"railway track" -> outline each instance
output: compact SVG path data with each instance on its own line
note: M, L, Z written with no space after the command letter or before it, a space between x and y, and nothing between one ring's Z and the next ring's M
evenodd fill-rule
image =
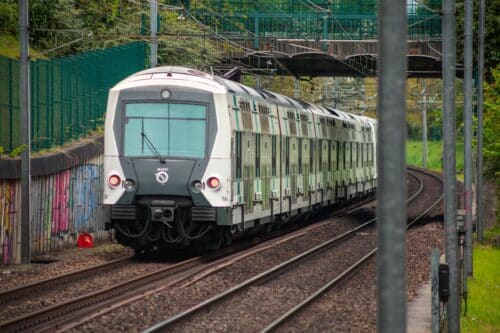
M275 320L263 329L261 332L270 332L276 329L295 314L306 307L309 304L315 300L325 292L330 289L340 284L344 279L357 270L369 259L373 257L376 254L378 247L376 247L340 274L317 290L304 300ZM441 194L438 198L431 203L425 210L407 224L407 228L409 228L418 222L437 206L443 198L444 194ZM442 183L442 180L437 176L431 173L415 168L409 168L412 170L423 173L432 177Z
M80 281L96 275L116 269L131 262L134 256L129 256L117 259L101 264L78 270L54 277L49 278L39 281L37 281L8 290L0 292L0 306L5 304L10 301L22 298L28 296L34 296L47 290L59 287L66 284Z
M68 329L103 312L104 307L107 311L159 290L179 284L193 283L202 278L247 257L301 236L329 222L320 222L307 226L295 231L277 231L272 233L205 256L195 257L137 277L128 281L63 302L0 323L0 331L5 332L36 331L48 331ZM6 291L0 294L0 304L6 304L10 301L25 297L33 297L48 289L56 289L69 283L77 282L104 272L108 272L127 264L131 261L132 257L127 257L104 264L80 270ZM353 211L373 200L369 199L353 205L341 208L329 217L342 215ZM253 247L258 244L270 239L274 239L268 244Z
M335 237L269 269L198 304L174 316L147 329L146 332L161 332L171 330L174 325L195 315L203 310L211 309L217 304L237 293L246 290L261 283L265 284L267 281L271 281L273 277L286 273L305 262L305 259L311 260L314 255L321 253L346 240L360 232L361 230L373 225L376 219L374 218L345 233ZM337 285L353 272L360 268L362 264L370 258L376 253L377 249L374 248L357 261L318 289L297 305L279 317L266 327L264 329L265 332L273 330L280 325L294 314L299 311L327 290ZM416 193L409 198L408 203L413 201L424 191L424 182L414 173L423 172L417 169L411 169L414 171L408 175L416 178L419 183L419 187ZM408 227L417 222L438 204L442 197L440 197L416 218L408 223Z

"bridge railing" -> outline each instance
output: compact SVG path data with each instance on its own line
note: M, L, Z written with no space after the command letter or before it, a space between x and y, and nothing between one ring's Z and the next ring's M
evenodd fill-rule
M186 9L212 30L224 35L250 37L254 38L254 48L259 49L261 38L350 40L376 39L378 34L378 0L340 0L336 1L316 0L258 0L254 1L232 0L185 1ZM439 38L441 34L441 18L438 12L441 6L441 0L427 0L425 1L412 1L408 3L408 31L409 39L415 40L420 39Z

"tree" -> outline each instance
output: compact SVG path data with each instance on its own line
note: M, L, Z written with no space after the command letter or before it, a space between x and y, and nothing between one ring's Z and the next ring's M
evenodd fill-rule
M500 62L500 0L485 0L485 47L484 51L485 67L485 80L491 83L493 79L492 74L494 69ZM457 62L463 63L463 54L464 46L463 42L464 26L464 0L459 0L456 2L457 14ZM477 58L478 34L479 1L473 1L474 6L473 23L474 58ZM474 59L475 63L477 63L477 59Z
M500 65L497 65L492 71L491 75L492 79L492 83L486 83L484 87L484 144L483 148L484 162L484 172L487 176L496 180L499 187L500 185L500 104Z

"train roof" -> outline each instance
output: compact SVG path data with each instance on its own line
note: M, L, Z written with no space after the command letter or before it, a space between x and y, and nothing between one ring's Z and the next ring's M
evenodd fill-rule
M356 115L348 113L329 107L324 107L320 106L263 89L256 89L231 80L209 74L192 68L177 66L164 66L147 69L133 74L120 82L117 86L122 84L141 80L162 79L170 78L173 79L186 79L190 76L192 80L199 82L203 82L209 85L217 85L221 88L238 95L245 95L255 99L260 99L267 102L281 105L285 107L291 107L301 109L305 112L314 113L321 116L333 117L347 123L369 123L376 124L377 120L364 116Z

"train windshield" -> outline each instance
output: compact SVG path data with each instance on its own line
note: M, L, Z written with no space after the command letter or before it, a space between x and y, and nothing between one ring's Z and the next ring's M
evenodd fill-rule
M169 103L127 103L125 108L124 145L123 152L125 156L135 157L148 156L155 156L185 158L195 158L200 159L205 157L206 125L206 106L199 104Z

